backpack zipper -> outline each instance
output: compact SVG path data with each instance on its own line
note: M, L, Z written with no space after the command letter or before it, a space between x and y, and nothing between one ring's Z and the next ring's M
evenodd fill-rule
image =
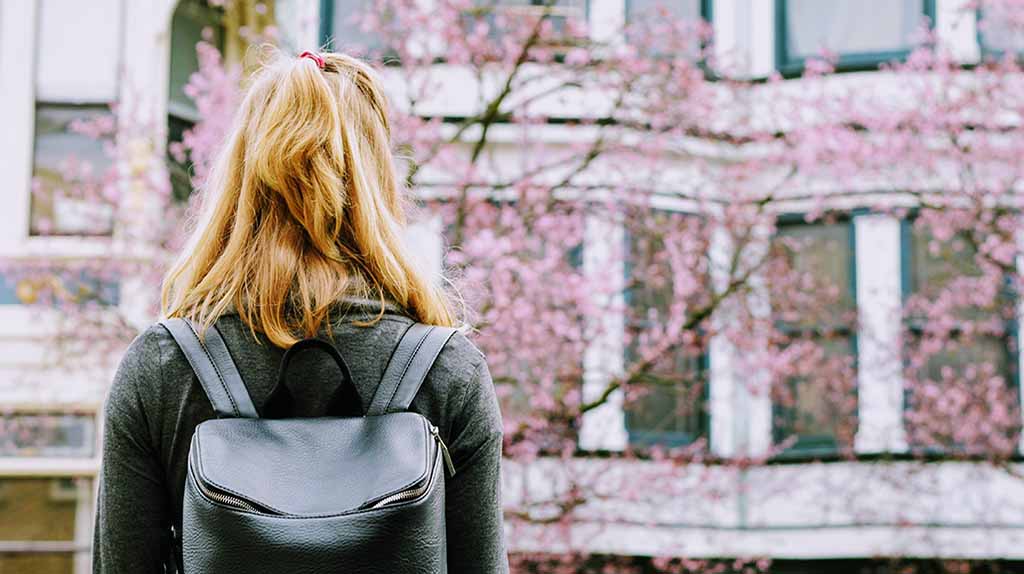
M420 485L388 496L369 507L371 509L376 509L391 504L409 499L417 498L425 492L429 483L429 480L425 480Z
M240 498L212 490L201 480L193 480L205 496L215 501L226 505L256 513L263 513L252 504Z
M422 495L427 489L430 482L428 477L421 484L386 497L370 506L371 509L375 509L402 501L416 498ZM446 446L439 434L439 430L434 424L429 425L430 432L436 440L447 468L451 475L455 475L455 469Z
M241 498L220 492L211 488L201 479L196 476L194 482L205 496L216 502L239 509L261 514L269 514L266 511ZM428 475L422 482L415 486L388 496L368 507L368 509L376 509L391 504L419 497L428 489L430 482ZM455 473L455 469L448 450L439 434L439 430L434 424L429 424L429 431L437 442L447 469L452 477Z
M450 475L454 476L456 472L448 450L445 444L439 435L439 428L432 424L430 426L430 431L437 441L442 453L445 463Z

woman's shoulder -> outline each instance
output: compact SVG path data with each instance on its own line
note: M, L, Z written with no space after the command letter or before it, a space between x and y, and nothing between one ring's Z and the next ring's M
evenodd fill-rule
M439 369L455 372L462 372L473 371L486 364L486 358L484 354L472 341L463 329L457 329L440 353L437 361Z
M484 353L460 330L455 333L439 354L428 378L446 385L452 400L452 425L448 431L457 435L466 434L458 441L476 444L489 440L499 440L503 432L503 421L496 391Z
M443 403L441 420L452 421L465 417L474 418L487 427L489 432L499 432L501 422L496 395L485 355L468 335L466 329L457 329L439 352L428 372L420 392L423 397L422 406L438 402ZM416 322L405 315L387 312L379 316L377 321L367 327L350 327L344 331L353 340L359 340L361 344L350 347L349 351L357 363L376 362L375 372L382 373L402 336ZM374 357L361 357L371 353Z
M119 362L105 400L104 406L107 419L122 424L135 425L140 431L160 417L156 404L163 399L165 391L164 379L167 356L167 342L172 340L169 333L160 324L153 324L137 334L127 347Z

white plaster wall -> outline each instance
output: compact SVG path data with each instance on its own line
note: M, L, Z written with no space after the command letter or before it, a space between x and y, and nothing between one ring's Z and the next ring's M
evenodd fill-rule
M634 555L684 555L689 557L754 556L801 559L903 556L998 559L1024 559L1024 481L1010 474L1021 472L1021 464L1005 470L982 463L950 462L924 465L907 462L792 464L742 469L695 464L673 467L652 461L609 461L605 459L580 459L566 464L558 460L542 460L526 465L510 461L505 463L503 489L509 509L529 502L537 507L571 483L587 486L600 481L594 500L577 509L572 527L515 524L506 526L515 536L517 551L572 549Z

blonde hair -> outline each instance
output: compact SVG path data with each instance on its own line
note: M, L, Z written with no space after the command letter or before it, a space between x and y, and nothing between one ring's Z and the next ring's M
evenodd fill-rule
M232 306L254 333L263 332L274 345L286 348L302 337L315 336L330 317L331 307L346 295L381 300L380 319L388 298L417 321L455 327L456 316L446 292L415 266L401 238L406 221L405 189L392 156L387 102L378 76L369 65L341 53L322 52L323 70L314 59L292 57L265 45L271 57L253 74L236 115L203 187L203 211L181 255L165 277L161 295L164 316L191 318L204 330Z

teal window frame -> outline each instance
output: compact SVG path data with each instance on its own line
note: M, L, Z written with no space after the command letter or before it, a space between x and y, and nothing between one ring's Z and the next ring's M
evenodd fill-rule
M828 435L797 435L795 443L774 457L778 459L805 458L836 455L840 449L835 437ZM854 224L855 213L830 214L835 218L835 222L847 225L850 250L848 281L854 310L858 306L856 284L857 279L856 258L856 228ZM772 400L772 440L777 444L795 433L779 424L780 421L792 421L795 409L785 407ZM776 227L808 225L804 214L788 213L779 215L776 219ZM855 327L843 330L850 341L850 354L856 366L859 358L858 332ZM777 322L776 327L784 331L793 331L787 325ZM855 385L853 392L859 405L859 390Z
M319 7L319 34L321 46L333 46L333 30L334 0L321 0Z
M784 77L796 77L803 73L807 58L789 55L787 47L787 28L786 24L787 0L775 0L775 68ZM840 54L836 66L836 72L848 72L877 70L881 64L891 61L905 59L909 54L911 50L896 50L894 51L868 52L860 52ZM936 18L936 0L923 0L922 16L928 17L930 21L930 26L934 27Z

